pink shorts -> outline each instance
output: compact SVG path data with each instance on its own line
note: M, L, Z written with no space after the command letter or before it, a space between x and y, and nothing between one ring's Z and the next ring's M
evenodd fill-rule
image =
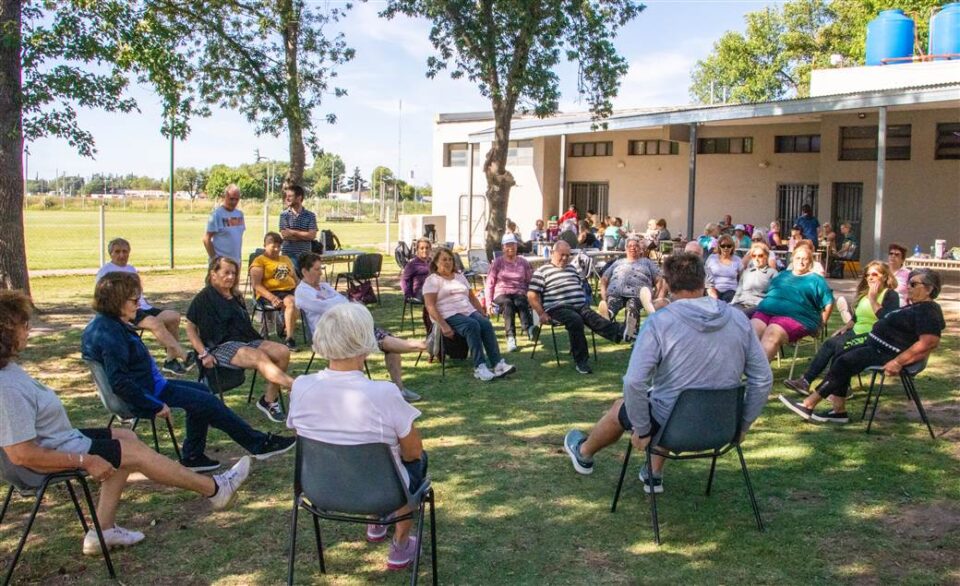
M760 311L756 311L751 318L757 320L761 321L767 325L776 325L784 329L788 335L788 339L789 343L793 343L807 335L812 335L804 326L795 319L785 316L771 316Z

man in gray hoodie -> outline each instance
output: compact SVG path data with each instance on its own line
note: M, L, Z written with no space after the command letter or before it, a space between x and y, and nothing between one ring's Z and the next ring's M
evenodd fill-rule
M575 429L567 433L563 443L576 471L582 474L592 474L594 453L618 441L625 431L632 431L632 442L637 450L645 449L651 438L667 420L681 392L687 389L704 388L724 389L739 386L746 376L746 388L742 427L744 435L764 407L773 382L773 375L765 354L745 315L723 303L704 295L705 270L702 259L691 252L670 255L664 262L663 275L672 294L673 302L649 317L640 329L624 380L624 398L616 401L587 436ZM655 456L651 463L653 478L645 478L645 468L640 468L645 492L662 492L662 470L664 458Z

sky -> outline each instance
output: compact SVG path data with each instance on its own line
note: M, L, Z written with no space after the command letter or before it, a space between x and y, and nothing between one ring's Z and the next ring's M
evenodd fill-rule
M489 111L489 103L469 81L452 80L443 72L432 80L425 77L426 61L435 52L428 39L429 22L401 17L389 21L378 17L386 2L376 0L354 5L341 25L349 45L356 49L356 58L339 69L336 85L348 89L347 97L330 98L316 111L320 147L341 156L348 170L358 167L367 176L377 164L387 166L418 186L432 182L432 123L437 113ZM646 9L620 32L616 42L618 51L631 63L621 86L615 109L687 104L690 73L697 60L708 57L713 44L726 30L744 30L743 15L774 3L765 1L683 0L646 0ZM95 173L146 175L159 178L169 175L169 141L160 135L160 101L149 89L135 86L129 92L139 103L140 113L117 114L81 109L78 123L95 135L97 153L94 159L79 156L64 140L44 138L29 145L28 177L53 178L56 173L89 177ZM192 120L190 137L175 144L175 166L205 168L218 163L233 165L253 162L257 148L262 156L280 160L288 159L287 137L257 136L249 123L237 112L215 109L210 118ZM586 111L586 105L577 101L574 65L565 65L559 70L562 86L561 111ZM337 114L337 122L331 126L322 120L327 113Z

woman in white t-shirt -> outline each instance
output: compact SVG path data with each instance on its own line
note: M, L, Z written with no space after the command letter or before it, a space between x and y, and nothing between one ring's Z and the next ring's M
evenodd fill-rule
M454 257L450 249L440 248L434 253L430 266L431 273L424 283L422 290L426 309L443 336L452 339L456 333L466 339L474 365L474 377L488 382L516 371L515 367L506 363L501 357L497 337L484 308L475 295L469 283L463 275L455 271Z
M291 388L290 405L287 426L303 437L332 444L351 445L382 443L389 445L394 457L400 464L411 492L415 492L424 481L427 467L427 456L422 447L421 437L413 422L422 413L406 402L398 387L393 382L369 380L363 373L364 360L370 354L378 351L372 315L361 304L345 303L334 306L325 312L316 324L312 344L317 354L329 362L327 369L311 375L298 377ZM388 558L388 568L401 569L410 564L417 550L415 537L409 535L413 520L398 521ZM367 528L367 540L373 542L385 540L388 526L370 523ZM396 513L405 514L410 510L405 506Z

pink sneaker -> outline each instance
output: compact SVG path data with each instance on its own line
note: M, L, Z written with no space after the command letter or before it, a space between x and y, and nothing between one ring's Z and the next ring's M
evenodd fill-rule
M386 537L388 529L388 525L372 524L367 524L367 529L366 538L368 542L374 543L383 541Z
M417 553L417 537L410 536L405 547L398 546L396 542L391 540L391 544L387 562L387 569L394 571L401 570L409 566L412 562Z

